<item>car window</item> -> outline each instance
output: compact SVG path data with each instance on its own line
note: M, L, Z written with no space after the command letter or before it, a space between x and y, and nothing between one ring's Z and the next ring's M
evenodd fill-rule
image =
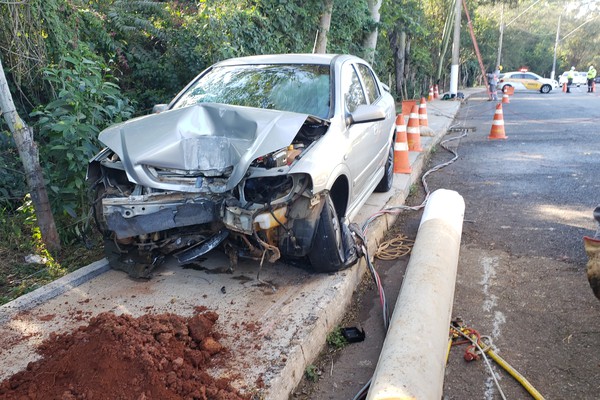
M527 79L536 80L540 79L535 75L531 74L521 74L523 75L523 79Z
M354 68L351 64L345 64L342 69L342 92L347 112L354 112L359 105L367 103L366 97L364 93L358 76Z
M374 103L378 99L380 95L379 88L373 74L369 67L363 64L358 64L358 70L365 86L366 95L368 99L369 103Z
M218 67L209 71L191 86L186 91L174 104L172 108L180 108L199 103L218 103L295 112L309 114L324 118L329 118L330 100L330 73L328 65L316 65L274 64L272 65L239 65Z

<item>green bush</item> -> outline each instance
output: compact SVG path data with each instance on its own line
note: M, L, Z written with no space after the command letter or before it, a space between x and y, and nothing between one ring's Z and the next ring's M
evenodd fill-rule
M101 147L96 137L102 129L114 123L126 120L132 116L134 109L130 101L122 95L116 79L111 73L111 69L91 53L80 52L62 57L59 64L44 69L44 79L54 93L54 100L44 106L37 107L29 116L36 118L34 128L40 148L40 161L47 179L52 206L56 218L67 215L76 221L84 220L88 209L87 188L85 182L86 167L90 159Z
M0 208L6 211L13 210L20 205L20 201L27 192L25 176L22 170L22 165L16 148L9 132L1 130L1 123L0 125Z

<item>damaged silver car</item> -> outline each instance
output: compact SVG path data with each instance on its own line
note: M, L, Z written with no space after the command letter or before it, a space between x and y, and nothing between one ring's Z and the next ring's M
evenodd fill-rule
M99 139L106 147L92 159L88 168L88 181L94 193L93 208L97 224L105 237L105 250L112 268L127 271L132 277L146 277L169 254L182 264L198 262L207 252L219 248L228 255L232 269L241 256L271 262L282 259L291 263L302 262L316 271L334 272L352 265L357 259L358 251L349 222L373 191L389 191L393 180L393 150L395 127L395 103L386 86L380 82L369 65L362 59L347 55L298 54L247 57L227 60L209 67L184 88L168 105L156 106L157 113L137 118L111 127L100 133Z

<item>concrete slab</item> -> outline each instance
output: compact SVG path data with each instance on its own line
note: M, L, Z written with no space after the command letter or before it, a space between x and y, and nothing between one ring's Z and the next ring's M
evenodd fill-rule
M133 281L122 272L107 270L106 261L100 261L46 287L37 290L0 308L0 381L26 367L28 362L38 359L36 347L52 333L63 333L85 324L89 318L101 312L127 313L137 316L148 313L173 312L184 316L191 315L198 306L214 310L220 315L216 329L224 334L222 342L231 352L231 359L213 374L233 377L235 386L244 390L258 390L262 398L285 400L301 378L307 365L314 360L325 343L327 333L339 323L351 300L352 294L367 269L364 262L338 274L313 274L303 269L283 264L265 265L259 273L258 262L241 262L239 268L232 274L225 273L228 262L221 254L212 254L202 264L203 270L185 269L170 262L161 267L151 281ZM418 183L429 150L439 142L450 125L460 105L460 101L435 101L428 103L428 121L436 136L422 140L428 144L424 152L410 154L412 174L396 175L392 193L372 195L354 221L361 226L374 214L385 208L403 205L412 185ZM368 227L369 252L373 252L386 231L395 221L394 214L374 220ZM263 388L257 389L259 381L264 383Z

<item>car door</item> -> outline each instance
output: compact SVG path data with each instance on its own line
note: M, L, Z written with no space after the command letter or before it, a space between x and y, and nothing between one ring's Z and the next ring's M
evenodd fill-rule
M515 91L520 91L525 89L525 87L522 82L522 74L518 73L514 73L510 74L507 74L504 79L504 82L508 85L512 86L513 87Z
M373 166L368 169L374 169L373 173L376 174L379 169L384 166L389 148L389 134L392 128L392 123L395 119L393 115L389 114L386 119L375 122L375 136L371 139L376 150L376 156L372 159ZM356 66L369 104L378 105L385 109L387 109L378 83L371 68L364 64L358 63Z
M348 146L345 153L344 160L350 173L351 185L350 197L352 203L367 189L369 181L376 171L376 165L375 161L379 150L379 135L377 122L370 122L353 124L348 122L345 134ZM358 68L354 63L347 62L342 66L341 85L341 90L345 113L347 117L361 105L369 104L368 98L359 75Z
M527 90L538 90L541 88L542 84L538 79L538 77L532 74L527 73L523 74L522 73L523 79L523 84Z

